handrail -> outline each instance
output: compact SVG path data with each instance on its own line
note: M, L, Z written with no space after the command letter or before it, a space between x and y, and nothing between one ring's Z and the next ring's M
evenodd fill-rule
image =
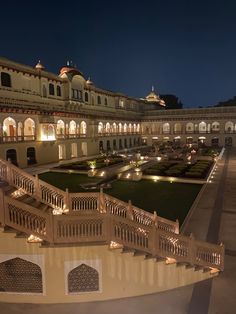
M39 196L45 203L49 203L56 207L68 205L71 209L63 215L54 215L50 212L45 212L10 196L4 194L2 189L0 195L2 205L0 211L4 211L0 215L0 223L11 227L28 235L32 234L50 243L54 244L65 243L69 244L78 243L107 243L116 242L122 246L126 246L132 249L141 251L154 257L160 257L199 266L221 270L224 268L224 246L212 244L195 240L193 236L188 237L176 232L178 222L172 222L153 214L148 213L134 206L129 202L128 204L102 192L98 193L68 193L54 187L28 174L7 162L0 161L0 177L5 180L10 184L23 190L34 198L37 190L41 191ZM61 203L57 202L61 196ZM24 183L20 182L21 177Z

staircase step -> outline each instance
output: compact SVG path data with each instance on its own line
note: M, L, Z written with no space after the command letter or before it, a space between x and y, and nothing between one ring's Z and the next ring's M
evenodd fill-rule
M146 256L146 252L135 250L134 255L133 253L134 258L136 256L144 256L145 257Z
M28 235L26 233L22 232L16 232L15 238L28 238Z
M157 263L160 262L166 261L166 258L158 256L154 258L156 259L155 260Z
M125 246L122 250L122 253L135 253L135 249L130 248L126 247Z

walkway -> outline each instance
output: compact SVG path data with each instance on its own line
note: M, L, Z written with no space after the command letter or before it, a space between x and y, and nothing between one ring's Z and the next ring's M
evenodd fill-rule
M215 174L211 184L208 184L193 214L185 231L186 234L192 233L199 239L215 242L222 242L226 245L225 271L212 280L208 280L197 284L161 293L139 297L103 302L95 302L83 304L40 305L24 304L1 304L1 314L32 314L46 313L55 314L73 314L77 313L84 314L90 313L103 314L110 313L117 314L123 312L130 314L196 314L232 314L236 313L236 299L235 295L236 287L236 195L236 150L233 149L228 151L219 163Z

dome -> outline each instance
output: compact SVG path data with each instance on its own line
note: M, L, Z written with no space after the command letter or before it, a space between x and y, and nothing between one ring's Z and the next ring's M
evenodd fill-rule
M90 78L90 76L86 82L87 85L94 85Z
M80 75L83 76L82 72L77 69L76 66L72 66L72 62L67 61L67 65L61 68L60 73L60 75L65 74L71 74L72 76L76 75Z
M164 100L160 99L159 95L156 94L154 90L154 86L152 86L152 90L151 91L145 98L147 102L156 103L157 103L162 106L165 106L165 104Z
M35 67L35 69L39 70L43 70L46 68L41 64L40 60L39 60Z

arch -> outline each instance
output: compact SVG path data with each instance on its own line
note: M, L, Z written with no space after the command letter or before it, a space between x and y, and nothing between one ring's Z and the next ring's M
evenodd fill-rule
M15 149L8 149L6 152L6 160L10 161L11 163L17 166L18 165L17 160L17 153Z
M216 147L220 146L219 145L219 138L215 137L214 136L211 140L211 146Z
M99 94L97 97L97 103L98 105L101 104L101 96Z
M188 122L186 125L186 133L193 133L194 131L194 124L192 122Z
M133 132L136 133L137 131L137 126L135 122L133 125Z
M65 124L63 120L59 120L57 121L56 132L58 137L61 137L59 136L63 137L65 133Z
M203 121L199 123L199 133L206 133L206 123Z
M119 139L119 149L123 149L122 140L123 139Z
M17 257L0 263L0 291L10 292L27 293L43 293L42 274L41 269L38 265Z
M220 129L220 123L218 121L214 121L211 126L212 132L218 133Z
M233 141L232 137L226 137L225 140L225 146L230 147L232 146L233 142Z
M168 123L164 123L162 129L163 129L163 133L170 133L170 124Z
M125 137L124 142L124 148L127 148L127 139Z
M11 78L10 74L5 72L1 72L1 85L5 87L12 87L11 80Z
M109 134L111 130L110 124L108 121L106 124L105 131L108 135Z
M137 133L140 133L140 124L138 122L137 126L137 130L136 128Z
M174 133L178 133L178 134L182 132L182 124L180 123L175 123L174 126Z
M29 118L27 118L24 122L24 139L27 140L34 140L35 134L35 123L33 119Z
M133 139L129 138L129 147L132 147L132 140Z
M123 127L122 128L122 123L119 123L118 126L119 133L122 133Z
M82 121L80 125L80 134L82 135L86 135L87 131L87 125L85 121Z
M225 124L225 132L229 133L233 133L234 131L234 125L232 121L227 121Z
M116 139L113 139L113 149L116 150L117 148Z
M99 152L103 152L104 151L103 142L104 141L99 141Z
M66 159L66 153L65 144L59 144L58 147L58 156L59 160Z
M73 120L72 119L69 123L69 135L76 135L76 122Z
M61 87L57 85L57 96L61 97Z
M110 151L111 149L110 140L107 140L107 151Z
M36 158L36 152L34 147L28 147L27 150L27 164L30 165L35 164L37 163Z
M43 97L47 97L47 89L45 85L43 85L42 89L42 93Z
M132 128L133 130L132 125L130 122L128 125L128 132L131 133L132 133Z
M3 124L3 131L4 141L15 141L16 139L16 122L13 118L9 117L8 117L4 119Z
M21 140L23 140L23 126L22 122L18 122L17 131L18 141Z
M68 293L84 292L99 291L99 275L97 270L85 264L82 264L77 267L71 270L68 275Z
M42 133L41 137L43 141L54 141L55 139L55 134L54 125L52 124L44 124L42 127Z
M75 158L78 157L78 148L77 143L71 143L71 158Z
M55 94L54 85L55 84L49 83L49 95L54 95Z
M82 142L81 147L82 152L82 156L87 156L88 154L87 142Z
M108 101L106 97L105 96L104 103L106 107L108 105Z
M98 124L98 134L102 134L103 132L103 124L104 123L100 122Z
M124 123L123 132L126 133L127 133L127 125L128 124Z
M114 122L112 125L112 131L113 133L117 133L117 124Z
M89 100L88 96L88 92L85 92L84 96L85 98L85 102L88 102L88 98Z

